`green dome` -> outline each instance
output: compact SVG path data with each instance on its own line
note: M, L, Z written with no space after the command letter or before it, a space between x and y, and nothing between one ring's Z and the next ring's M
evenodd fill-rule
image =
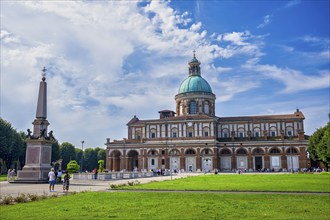
M180 93L195 92L199 92L212 93L212 90L210 86L206 80L199 75L191 75L181 83L179 90L179 95Z

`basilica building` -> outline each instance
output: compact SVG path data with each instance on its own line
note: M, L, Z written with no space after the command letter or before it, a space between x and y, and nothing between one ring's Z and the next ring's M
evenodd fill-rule
M159 111L159 119L142 119L135 116L127 123L128 137L121 140L111 140L107 137L106 146L106 169L110 171L122 171L168 169L173 171L198 172L212 172L216 170L220 172L230 172L239 170L246 171L287 171L296 170L308 167L307 148L307 141L304 134L304 126L303 122L305 118L302 112L298 109L291 114L275 115L265 115L230 117L215 116L215 103L216 97L209 84L201 75L200 63L195 56L189 63L189 76L183 80L175 97L176 107L175 111L169 110Z

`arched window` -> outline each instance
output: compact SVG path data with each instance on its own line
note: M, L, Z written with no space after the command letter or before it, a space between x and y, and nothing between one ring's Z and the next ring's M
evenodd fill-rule
M151 150L150 152L149 150L149 155L157 155L155 150Z
M190 108L190 114L196 114L196 102L195 101L191 101L189 106Z
M276 137L276 127L271 127L270 130L270 136L272 137Z
M191 127L187 129L187 137L193 137L193 128Z
M260 137L260 129L258 128L254 128L253 131L253 136L256 137Z
M150 138L156 138L156 129L151 129L150 132Z
M286 136L290 136L289 137L293 136L293 129L290 125L290 127L286 127Z
M178 129L177 128L173 128L171 131L171 135L174 139L175 138L178 136Z
M224 138L228 138L229 137L229 133L228 129L223 129L222 132L222 137Z
M221 152L222 155L230 155L231 154L230 151L231 150L225 149L224 148Z
M253 150L253 154L263 154L264 152L262 149L258 148L257 148Z
M287 149L287 154L298 154L298 152L295 148L291 147Z
M135 139L140 140L141 140L141 131L136 131L135 134Z
M190 155L194 155L195 153L195 151L191 149L188 149L186 152L186 154Z
M209 127L204 127L203 130L203 135L204 137L208 137L210 135L209 131Z
M270 154L280 154L280 150L276 148L274 148L270 150Z
M209 102L207 101L205 102L204 103L204 112L205 114L209 114Z
M203 156L204 155L208 155L212 154L211 150L209 149L205 149L201 152Z
M244 129L243 128L239 128L238 131L238 136L239 138L243 138L244 136Z
M180 155L180 152L178 150L174 149L172 150L171 151L170 149L169 154L173 156Z
M247 154L245 149L241 149L243 148L237 150L237 154L239 154L243 155Z

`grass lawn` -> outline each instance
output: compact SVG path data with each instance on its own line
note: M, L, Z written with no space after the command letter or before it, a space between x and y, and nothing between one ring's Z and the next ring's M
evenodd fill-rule
M316 219L321 220L330 218L330 194L319 195L293 194L264 194L242 193L238 194L210 192L212 190L257 191L289 191L330 192L330 176L328 172L324 174L303 174L253 175L206 175L161 182L154 182L147 184L123 187L131 189L156 189L191 190L204 190L209 192L135 192L131 191L120 192L116 191L102 192L86 192L59 197L52 197L48 199L32 202L0 206L1 220L10 219L91 219L259 219Z
M217 190L240 191L270 191L309 192L330 192L330 173L325 173L323 174L285 174L263 175L259 174L239 175L207 175L197 176L173 180L172 181L154 182L132 186L120 187L126 189L148 189L171 190Z
M317 219L319 220L328 219L330 215L328 195L290 195L268 194L230 194L208 193L191 193L185 192L181 193L163 192L86 192L73 195L47 199L41 201L5 206L0 206L2 220L9 219L108 219L278 219Z
M0 181L7 181L7 174L3 174L1 175L0 176Z

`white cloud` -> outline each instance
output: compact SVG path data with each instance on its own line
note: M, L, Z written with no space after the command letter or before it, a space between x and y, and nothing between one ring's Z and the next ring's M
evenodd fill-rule
M222 36L222 40L231 42L232 43L235 45L239 45L240 46L245 45L248 43L244 42L246 38L248 38L250 34L249 32L233 32L231 33L227 33Z
M263 21L264 22L260 24L256 27L259 29L259 28L263 28L270 24L271 22L272 15L267 15L265 16L264 16Z
M11 33L6 30L2 29L0 31L0 38L2 42L7 44L10 43L18 43L20 42L18 38L13 36Z
M289 2L284 6L284 8L288 8L293 6L296 5L300 4L301 2L301 0L293 0Z
M215 45L211 45L206 39L206 31L201 29L202 23L188 25L191 21L186 12L180 14L168 6L168 1L152 1L143 8L138 7L136 2L118 2L114 1L96 2L25 1L23 2L7 2L3 5L5 14L1 39L20 39L2 41L2 70L4 87L2 96L5 106L19 106L30 111L21 120L29 121L19 126L28 126L34 115L37 89L40 78L40 70L44 65L49 69L47 79L48 85L49 121L56 137L61 141L67 141L77 144L83 137L88 144L88 137L92 146L101 146L106 137L119 138L126 136L125 125L132 115L137 114L148 118L153 115L157 117L158 108L174 108L174 96L180 83L187 75L187 63L192 56L192 50L196 48L203 62L208 63L213 58L212 51L222 49ZM9 109L3 108L4 117L16 124L14 116ZM187 28L179 27L185 24Z
M272 78L280 81L287 85L288 91L292 91L295 75L317 85L326 73L318 73L319 81L294 70L283 70L275 66L258 64L263 55L264 36L255 36L248 31L213 34L211 41L201 22L193 23L189 12L180 13L173 9L168 1L159 1L143 2L145 6L139 6L139 1L8 1L3 3L1 35L1 62L2 86L1 90L2 106L2 116L20 130L25 130L31 126L34 115L41 70L45 65L49 70L47 74L48 91L48 118L55 135L60 142L67 141L79 146L80 140L85 140L87 146L93 147L102 146L106 138L118 139L127 136L126 124L134 114L142 119L158 117L158 111L162 109L175 109L174 97L182 80L187 77L188 62L192 57L192 50L196 49L196 54L202 65L202 74L210 82L219 102L228 101L236 95L259 87L261 81L254 74L269 70ZM226 64L220 63L215 64L215 60L230 61ZM291 81L286 81L285 72L290 76ZM11 109L19 109L25 109L17 113ZM238 75L244 71L244 79ZM275 78L278 71L281 77ZM250 72L245 71L248 65ZM232 64L235 59L240 61ZM233 78L223 80L223 77Z
M216 94L219 94L216 101L219 102L223 102L231 100L235 95L239 94L258 87L258 82L248 81L247 81L240 79L232 79L234 80L229 80L225 82L219 82L219 88Z
M266 77L272 78L281 82L286 86L281 93L288 93L302 91L318 89L329 88L329 71L324 71L310 75L305 75L299 71L287 68L283 69L278 67L274 65L256 65L251 67L255 71L262 73Z

